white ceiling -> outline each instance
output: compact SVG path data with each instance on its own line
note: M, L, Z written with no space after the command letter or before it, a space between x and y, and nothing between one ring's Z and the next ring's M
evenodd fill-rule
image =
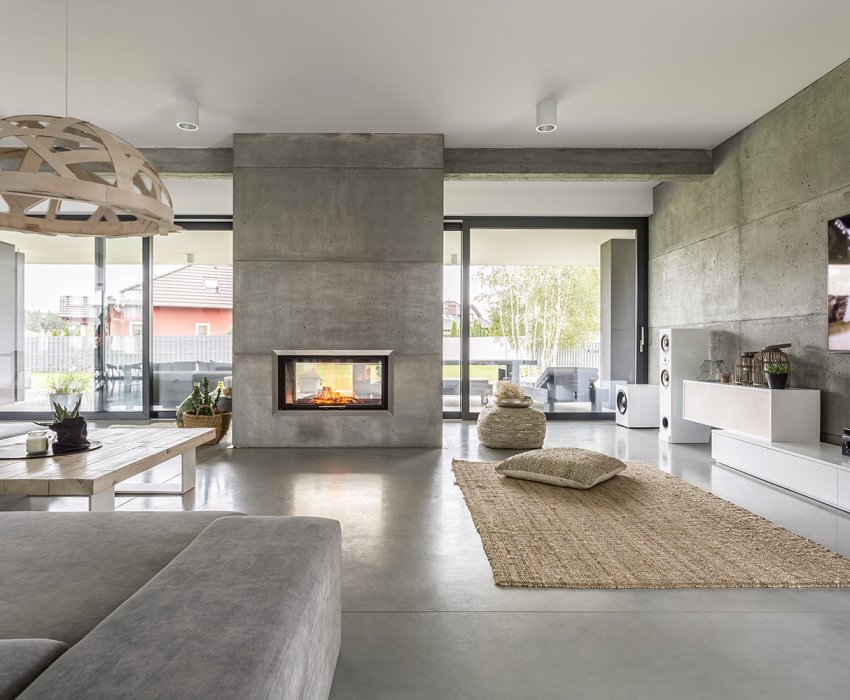
M229 146L233 132L444 132L449 147L713 147L847 59L850 4L847 0L665 0L582 2L563 0L361 0L355 3L330 0L150 0L130 3L111 0L70 0L70 113L104 126L138 146ZM0 114L65 113L65 0L4 1L2 11L4 32L0 52ZM201 104L201 131L182 133L173 126L176 95L194 96ZM533 131L536 101L551 94L558 98L560 129L550 135Z

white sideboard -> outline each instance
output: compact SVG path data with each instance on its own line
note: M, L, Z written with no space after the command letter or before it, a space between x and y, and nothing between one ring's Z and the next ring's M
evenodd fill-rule
M715 429L712 433L712 457L717 462L845 511L850 511L850 459L841 456L841 447L818 442L794 443L769 442L735 432Z
M753 436L767 441L796 442L820 442L820 391L794 388L782 390L772 390L768 388L686 380L683 384L683 417L688 420Z

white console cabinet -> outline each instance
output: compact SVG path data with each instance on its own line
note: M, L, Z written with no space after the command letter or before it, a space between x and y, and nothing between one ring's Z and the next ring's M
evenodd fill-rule
M840 447L819 442L807 443L769 442L728 430L713 430L712 435L712 457L716 462L846 511L850 511L850 458L842 457Z
M685 380L683 384L683 417L688 420L718 428L728 429L769 441L794 442L820 442L820 394L819 390L799 389L771 390L767 388Z

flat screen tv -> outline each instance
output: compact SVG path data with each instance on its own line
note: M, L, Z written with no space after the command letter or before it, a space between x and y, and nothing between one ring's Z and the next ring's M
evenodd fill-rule
M828 265L827 288L827 312L828 330L827 347L829 351L850 352L850 214L828 221Z

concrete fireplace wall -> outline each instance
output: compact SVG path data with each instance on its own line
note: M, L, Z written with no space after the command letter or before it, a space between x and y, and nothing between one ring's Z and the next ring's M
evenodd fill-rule
M235 446L398 446L439 447L441 443L443 136L424 134L238 134L234 136L234 415ZM274 409L274 350L300 349L389 349L394 351L393 412L279 412Z

